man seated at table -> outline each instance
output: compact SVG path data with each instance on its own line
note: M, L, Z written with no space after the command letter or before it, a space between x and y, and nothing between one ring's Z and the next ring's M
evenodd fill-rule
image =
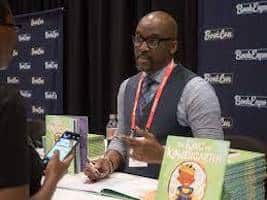
M168 135L190 136L217 139L223 139L223 133L220 120L220 108L218 99L212 87L200 77L185 68L180 64L174 64L174 55L177 49L177 23L168 13L161 11L156 11L148 14L141 19L136 29L135 35L133 39L137 68L140 72L136 75L126 80L121 84L118 96L118 136L112 140L104 157L90 162L85 170L85 174L93 181L106 177L115 170L121 169L128 173L154 178L158 178L160 166L164 152L164 147ZM129 137L130 132L142 137L141 139L136 137ZM132 159L143 162L132 162Z

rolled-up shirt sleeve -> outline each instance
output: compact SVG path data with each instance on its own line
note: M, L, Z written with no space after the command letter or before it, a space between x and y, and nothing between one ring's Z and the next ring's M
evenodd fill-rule
M216 94L214 89L210 84L200 77L195 77L188 82L185 87L181 97L180 101L177 106L177 117L178 121L181 125L190 127L195 138L196 137L215 139L223 139L224 137L223 131L221 123L221 111L219 101Z
M123 116L124 110L124 99L126 87L129 79L126 79L121 85L118 94L117 98L118 118L118 130L117 130L119 134L124 134L127 132L125 120ZM125 143L119 139L117 138L113 138L108 147L108 150L114 150L121 154L124 159L126 159L127 155L127 148Z

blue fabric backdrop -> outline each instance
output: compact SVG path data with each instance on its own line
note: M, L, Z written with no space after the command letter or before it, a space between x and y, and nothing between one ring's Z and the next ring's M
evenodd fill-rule
M20 93L24 98L26 102L27 112L28 119L42 119L46 113L53 114L63 114L63 8L42 12L16 16L15 19L16 23L22 25L22 29L18 33L18 40L17 47L13 53L13 60L10 66L7 70L1 72L1 82L5 82L8 84L14 84L20 89Z
M265 121L267 114L267 84L267 80L266 76L267 72L267 28L266 24L267 18L267 1L263 1L229 0L225 1L219 0L204 0L199 2L198 13L198 31L198 72L201 75L214 86L221 103L222 111L222 121L224 128L225 134L232 134L249 135L265 141L267 144L267 124Z

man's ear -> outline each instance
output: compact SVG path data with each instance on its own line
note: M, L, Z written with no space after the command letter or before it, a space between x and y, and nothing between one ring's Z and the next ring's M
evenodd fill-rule
M177 40L173 40L175 41L171 41L170 44L170 54L173 55L176 53L178 44Z

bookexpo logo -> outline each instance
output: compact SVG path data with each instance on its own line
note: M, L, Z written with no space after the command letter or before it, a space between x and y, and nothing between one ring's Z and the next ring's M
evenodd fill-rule
M31 98L32 96L32 92L29 90L20 90L20 95L25 98Z
M44 19L40 18L34 19L33 17L31 20L31 24L32 28L34 26L39 26L44 24L45 23Z
M36 48L31 48L31 55L33 56L37 55L37 56L45 54L45 52L44 48L40 47L34 47Z
M205 80L211 84L215 84L226 85L232 84L233 80L233 74L231 73L206 73L203 75Z
M59 37L59 33L58 30L54 30L52 31L46 31L45 34L45 39L54 39L58 37Z
M45 64L45 69L47 70L52 69L56 69L57 71L58 67L58 63L57 63L53 61L46 61Z
M31 35L29 34L19 34L18 37L18 41L21 42L26 42L31 40Z
M238 60L254 60L258 61L267 60L267 48L262 48L260 49L236 49L235 52L235 59Z
M245 96L237 95L233 98L235 98L235 104L236 106L251 107L263 108L267 108L267 97L265 96Z
M222 28L218 29L213 29L205 30L204 33L204 39L205 41L218 40L223 40L232 39L234 37L234 33L232 28Z
M45 81L44 78L40 77L32 77L32 84L35 85L44 85Z
M236 5L236 9L237 15L255 14L261 14L267 12L267 1L257 1L255 2L241 3Z
M230 117L221 117L221 119L222 127L226 129L227 128L232 128L233 126L233 119Z
M7 76L7 83L10 84L19 84L20 82L19 77L15 76L13 77Z
M45 99L57 100L57 93L53 91L46 91L45 94Z
M27 70L31 69L31 64L26 62L24 63L19 63L19 69L22 70Z
M33 104L32 109L32 113L40 114L44 114L45 113L44 109L40 106L34 106Z

